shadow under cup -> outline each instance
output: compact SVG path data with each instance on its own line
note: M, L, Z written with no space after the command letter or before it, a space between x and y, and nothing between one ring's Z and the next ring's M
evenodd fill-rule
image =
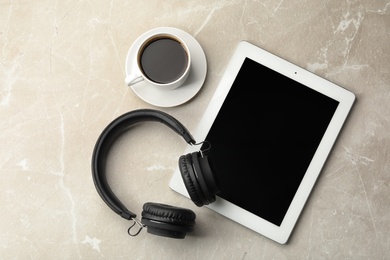
M189 51L186 45L179 39L171 35L164 34L153 36L144 43L141 47L137 57L138 65L145 77L146 77L151 81L158 84L170 84L180 80L184 82L189 73L190 57Z

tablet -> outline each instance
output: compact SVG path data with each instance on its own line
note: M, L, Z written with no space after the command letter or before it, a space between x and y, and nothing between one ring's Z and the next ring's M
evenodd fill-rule
M221 190L215 202L206 206L220 214L281 244L286 244L293 229L337 137L355 101L355 95L349 91L258 47L243 40L238 45L212 98L193 134L196 141L206 140L212 144L208 155L213 165L216 177ZM181 178L179 169L176 169L169 185L174 190L185 196L189 197ZM198 150L197 146L187 146L185 154Z

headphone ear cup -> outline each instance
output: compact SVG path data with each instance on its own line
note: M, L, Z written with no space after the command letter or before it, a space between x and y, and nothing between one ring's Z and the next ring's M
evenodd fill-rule
M195 173L193 168L191 154L186 154L188 155L182 155L179 159L179 167L183 181L190 197L193 202L199 207L203 206L206 201L206 205L207 203L203 194L196 179Z
M215 194L219 192L220 191L216 182L216 180L207 156L203 157L201 155L199 152L195 152L191 154L192 159L192 163L196 173L196 177L199 183L200 187L202 191L205 196L207 203L205 203L206 205L211 203L215 201L216 199Z
M191 210L159 203L153 203L149 202L144 204L143 209L141 223L147 226L147 232L156 235L173 238L185 238L187 232L191 232L193 230L195 223L196 214Z
M208 156L204 156L202 157L199 152L197 153L193 153L193 161L195 166L198 164L200 168L200 172L199 176L203 178L206 184L207 189L208 189L212 196L220 192L219 184L215 175L212 163Z

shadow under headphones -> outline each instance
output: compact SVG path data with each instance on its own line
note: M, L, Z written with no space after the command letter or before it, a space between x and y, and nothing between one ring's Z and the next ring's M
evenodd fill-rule
M143 205L142 217L140 222L136 217L136 214L127 209L124 204L120 201L109 186L107 181L106 172L106 161L109 150L114 141L124 132L136 124L146 121L156 121L164 124L183 137L186 142L191 145L198 145L189 132L180 122L173 117L159 110L147 109L139 109L124 114L113 120L103 131L98 138L93 151L92 160L92 175L95 187L98 193L103 200L115 213L128 220L133 220L134 222L128 230L128 234L132 236L138 235L143 227L147 227L147 232L152 234L174 238L184 238L187 232L193 231L196 215L192 210L159 203L148 202ZM183 181L191 199L198 207L209 204L215 201L215 195L220 191L209 160L201 151L180 156L178 164ZM140 226L139 230L135 233L130 233L131 229L136 223Z

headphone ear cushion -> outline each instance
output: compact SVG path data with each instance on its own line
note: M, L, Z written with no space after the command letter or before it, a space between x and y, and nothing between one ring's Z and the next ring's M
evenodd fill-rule
M205 199L205 200L204 204L207 205L214 202L216 199L215 195L218 190L216 191L208 187L214 187L214 181L212 184L210 180L214 178L209 178L208 175L213 175L213 174L210 169L210 167L204 167L204 163L201 164L202 160L208 161L207 158L203 157L200 156L199 152L195 152L191 154L192 162L192 164L196 173L196 177L203 195L204 195Z
M179 159L179 167L183 181L191 199L198 207L200 207L204 205L204 199L199 188L197 188L196 178L191 177L191 175L194 175L192 167L192 162L190 153L186 155L182 155Z
M176 238L184 238L187 232L189 232L193 230L195 223L196 214L191 210L179 207L170 206L165 204L148 202L144 204L142 214L141 223L147 226L147 232L153 234L167 237Z
M204 187L204 190L207 190L207 193L211 196L207 198L211 202L215 202L215 195L220 192L220 190L218 182L216 176L215 178L214 170L212 166L212 161L206 156L200 156L199 152L197 153L193 153L192 155L192 159L194 167L197 168L198 176L199 182L200 180L201 187Z

